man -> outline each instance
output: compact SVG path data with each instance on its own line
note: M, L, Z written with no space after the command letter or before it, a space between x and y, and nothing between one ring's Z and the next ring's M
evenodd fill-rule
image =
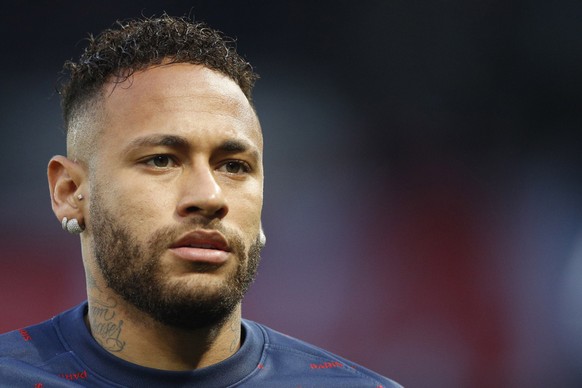
M234 52L230 41L205 25L165 15L159 18L135 20L118 25L93 39L79 61L65 63L71 79L62 87L62 103L67 135L67 156L53 156L47 168L53 210L65 231L80 235L87 287L88 301L41 324L0 336L0 386L57 387L74 384L93 387L225 387L229 386L270 387L378 387L399 386L390 380L328 352L276 332L264 326L241 318L241 300L255 275L265 238L261 226L263 181L261 128L250 95L256 77L250 65Z

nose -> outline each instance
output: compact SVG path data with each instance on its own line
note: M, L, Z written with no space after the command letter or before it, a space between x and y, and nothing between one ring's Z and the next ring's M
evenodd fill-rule
M199 215L209 219L217 218L220 219L224 218L228 212L228 208L223 190L216 180L213 171L210 166L205 165L184 173L181 193L177 208L178 215L182 217L188 217L194 215Z

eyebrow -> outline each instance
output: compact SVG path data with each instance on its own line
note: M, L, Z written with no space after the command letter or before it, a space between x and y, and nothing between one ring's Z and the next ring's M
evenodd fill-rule
M219 150L224 152L235 153L239 153L246 152L248 151L250 147L246 144L240 141L234 140L227 140L218 147Z
M221 151L227 153L247 153L251 155L255 160L260 160L260 154L257 149L246 142L241 141L237 140L227 140L221 144L218 148Z
M131 141L125 149L126 152L132 149L143 147L149 147L162 146L178 148L184 149L188 149L189 147L188 141L184 138L179 136L171 135L153 135L149 136L145 136L137 138Z

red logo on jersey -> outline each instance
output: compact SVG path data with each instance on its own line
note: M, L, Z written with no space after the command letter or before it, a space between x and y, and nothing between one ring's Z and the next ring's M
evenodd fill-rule
M67 380L74 381L74 380L85 379L88 377L87 372L88 371L84 370L83 371L75 373L67 374L59 374L58 376Z
M29 334L25 329L19 329L19 332L22 337L25 341L30 341L32 338Z
M341 363L336 361L337 362L327 362L320 364L313 364L315 363L310 364L310 368L313 369L325 369L334 368L343 367L343 363L342 365Z

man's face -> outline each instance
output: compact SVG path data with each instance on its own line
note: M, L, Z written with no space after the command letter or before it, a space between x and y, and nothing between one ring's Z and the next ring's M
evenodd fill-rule
M90 174L90 210L86 221L90 255L109 287L126 300L162 323L185 328L195 328L214 324L226 318L238 304L255 275L261 245L259 240L263 185L262 154L262 138L259 123L253 109L235 82L216 72L200 66L188 64L173 64L150 68L117 85L110 84L104 94L104 126L98 137Z

